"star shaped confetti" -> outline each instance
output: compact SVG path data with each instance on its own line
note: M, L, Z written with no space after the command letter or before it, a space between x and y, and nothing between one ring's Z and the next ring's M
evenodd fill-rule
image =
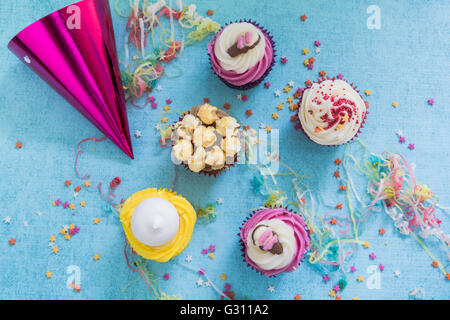
M268 291L272 293L275 291L275 287L272 285L268 287Z
M274 95L277 97L279 97L281 94L280 90L278 89L274 91Z
M93 258L96 262L97 261L100 259L100 255L99 254L95 254Z
M192 256L188 255L190 256L186 256L185 261L187 262L191 262L192 260Z
M140 130L136 130L134 134L136 138L140 138L142 136L142 132Z
M375 253L372 252L369 256L370 259L373 260L376 258L376 257Z
M11 220L11 218L12 217L8 216L4 218L3 222L9 224L10 224Z
M52 272L48 271L47 271L45 275L47 278L52 278Z

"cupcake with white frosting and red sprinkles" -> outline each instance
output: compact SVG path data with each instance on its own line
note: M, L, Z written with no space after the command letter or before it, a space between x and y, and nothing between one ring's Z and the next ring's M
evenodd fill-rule
M357 136L364 123L368 113L367 110L368 104L363 99L354 86L341 79L322 79L317 82L312 83L310 87L304 89L299 104L298 113L299 125L302 130L309 139L321 145L334 146L345 144Z

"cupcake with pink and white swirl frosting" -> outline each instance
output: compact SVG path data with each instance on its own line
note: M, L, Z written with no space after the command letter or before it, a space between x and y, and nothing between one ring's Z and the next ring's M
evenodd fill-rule
M309 249L310 239L309 234L304 221L298 214L284 208L269 208L257 211L245 222L240 231L241 244L245 261L254 269L258 272L269 277L285 272L291 272L295 270Z
M224 83L233 88L242 89L249 89L259 84L269 73L275 61L274 47L274 43L269 33L254 22L239 22L228 24L217 33L208 45L208 52L211 64L214 71Z

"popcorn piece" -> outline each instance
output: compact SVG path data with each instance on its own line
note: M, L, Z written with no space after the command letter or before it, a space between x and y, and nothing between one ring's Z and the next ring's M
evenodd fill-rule
M200 121L194 115L188 114L186 115L185 115L181 122L181 127L183 127L186 129L191 131L191 134L194 130L194 129L200 125Z
M193 137L193 142L196 147L202 147L207 148L211 146L216 142L217 138L215 134L215 128L211 127L200 126L195 129Z
M225 153L227 157L233 156L238 153L241 149L241 144L239 138L234 136L232 136L226 138L222 140L221 148Z
M212 106L208 104L203 104L199 109L197 115L204 124L210 125L214 123L218 118L217 113L217 108Z
M174 146L172 150L174 157L181 161L188 161L190 158L193 152L193 147L191 142L187 140L181 139Z
M225 157L224 153L219 146L214 146L211 151L207 152L205 162L206 164L211 166L213 170L217 170L223 168L225 163Z
M199 172L205 168L205 159L206 153L204 148L200 147L195 150L195 151L192 157L189 159L188 164L190 170L194 172Z
M228 116L226 116L216 121L216 128L219 133L223 136L226 136L227 134L227 129L229 129L233 131L240 126L237 122L235 118Z
M173 133L175 140L182 139L188 140L191 141L192 139L192 133L190 130L180 126L180 127L175 130L174 131Z

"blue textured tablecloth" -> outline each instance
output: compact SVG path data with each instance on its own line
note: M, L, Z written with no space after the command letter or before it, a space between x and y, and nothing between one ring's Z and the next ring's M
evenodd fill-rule
M329 148L318 146L293 129L286 109L280 112L280 119L272 120L271 114L280 100L274 96L273 90L283 88L291 79L301 86L305 80L317 78L317 71L324 69L329 75L343 74L363 90L371 90L369 119L361 137L373 152L391 151L400 153L417 166L416 176L435 191L444 206L450 203L448 187L450 165L449 156L450 46L449 1L339 1L335 0L301 1L297 0L275 1L197 1L198 11L204 15L208 9L214 10L213 19L222 24L239 18L252 18L268 29L274 35L278 57L276 65L268 78L272 85L269 91L260 86L247 92L248 102L237 101L237 91L227 87L215 77L209 67L205 42L186 48L178 62L184 68L182 77L161 79L162 91L153 93L159 105L157 110L128 108L131 131L142 130L142 138L132 137L136 160L130 160L109 141L85 146L79 169L92 174L90 192L82 190L76 199L72 198L73 186L84 182L76 178L73 166L77 143L84 138L102 135L90 123L21 63L6 47L8 41L21 29L44 15L67 5L70 1L47 1L3 0L0 6L0 299L147 299L149 295L142 280L126 266L123 253L124 235L118 217L104 212L104 202L94 188L99 180L107 184L117 175L122 178L117 197L126 197L146 187L172 187L174 171L168 151L159 149L155 127L160 118L165 99L173 99L173 108L186 110L208 97L213 105L231 104L231 111L245 123L257 128L261 122L280 129L280 156L295 170L313 168L324 175L308 182L316 190L334 190L323 195L332 203L344 201L332 185L333 159L343 156L344 148ZM171 279L158 281L167 294L180 294L182 298L220 298L211 287L197 286L198 274L179 265L184 263L194 269L204 268L211 279L221 289L228 282L238 298L265 299L293 299L298 293L305 299L326 299L336 276L327 284L322 281L322 274L304 262L296 272L270 279L258 275L242 262L236 235L247 210L259 206L265 200L253 191L249 183L252 173L245 165L240 165L214 180L179 169L176 190L197 206L203 206L223 197L223 204L217 207L220 212L215 223L197 226L189 246L175 261L164 264L149 262L148 266L159 279L168 272ZM408 292L421 287L430 299L449 299L450 281L431 265L431 260L413 238L400 236L385 212L372 215L361 238L371 242L370 251L360 249L351 262L359 269L348 277L348 287L340 294L343 299L408 299ZM58 235L59 254L52 254L48 243L51 235L57 235L61 226L73 223L80 227L80 232L68 242ZM356 282L357 275L368 277L366 266L384 263L380 289L368 289L365 282ZM77 293L66 286L66 268L72 265L80 266L82 290ZM314 39L323 43L312 72L303 67L302 47L313 51ZM381 29L368 29L366 23L369 14L365 11L373 3L381 9ZM112 13L120 52L123 48L125 20ZM51 204L57 198L74 202L78 209L75 216ZM395 133L400 128L408 141L416 145L413 151L399 143ZM211 244L216 245L215 259L210 259L200 253ZM449 264L439 247L432 244L431 248L449 270ZM445 232L450 232L448 216L440 215ZM290 60L284 66L278 61L284 55ZM67 178L74 183L70 189L63 185ZM369 260L369 252L376 252L376 262ZM254 114L246 119L245 110L252 108ZM382 226L387 230L383 238L377 233ZM23 143L23 149L15 149L16 140ZM102 219L97 226L91 222L96 216ZM434 106L427 105L428 98L435 98ZM48 270L54 274L49 280L44 276ZM18 242L12 246L7 242L12 237ZM86 201L86 208L79 208L79 201ZM186 255L192 255L193 262L185 262ZM304 23L299 20L303 13L308 17ZM402 272L398 278L393 275L394 269ZM100 254L101 260L92 260L95 253ZM227 274L227 281L220 280L221 274ZM3 221L6 216L12 217L9 224ZM391 107L394 101L398 102L398 108Z

